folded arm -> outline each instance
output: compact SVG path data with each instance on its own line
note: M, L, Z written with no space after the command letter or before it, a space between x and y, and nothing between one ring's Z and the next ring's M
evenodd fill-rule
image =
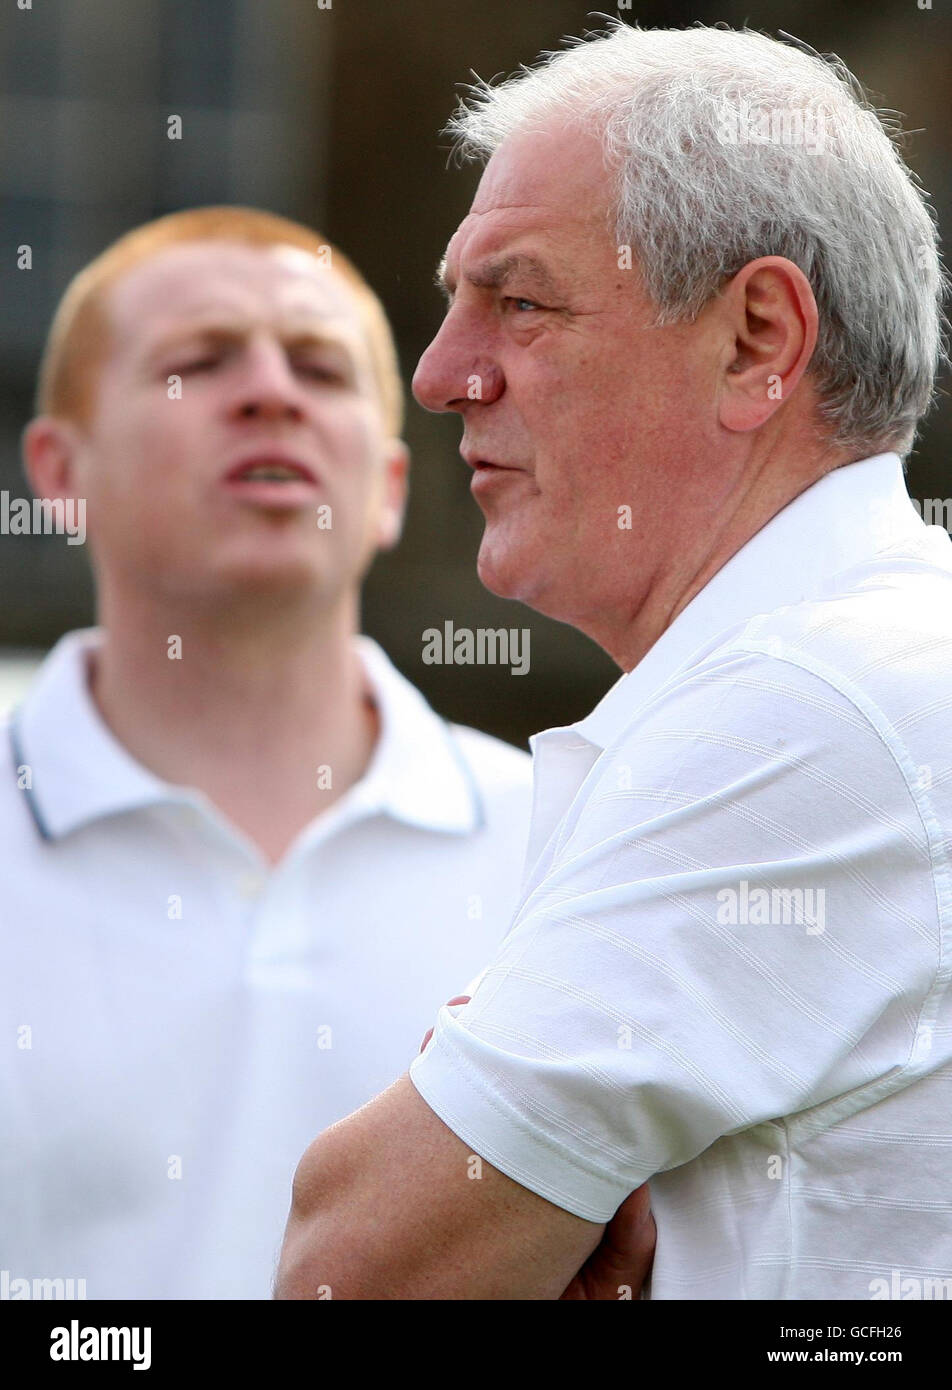
M295 1173L292 1203L275 1289L276 1298L558 1300L599 1244L605 1226L582 1219L536 1195L473 1154L422 1099L406 1075L370 1103L320 1135L307 1149Z

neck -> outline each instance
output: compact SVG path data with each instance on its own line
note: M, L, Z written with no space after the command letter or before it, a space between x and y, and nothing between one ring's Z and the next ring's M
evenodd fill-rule
M588 632L626 672L632 670L683 610L737 552L782 509L829 472L851 460L851 454L826 452L805 457L802 450L800 465L796 472L790 469L788 453L781 467L772 452L747 467L723 499L702 502L697 512L697 546L672 549L667 566L661 569L632 611L626 607L616 612L616 623L590 625ZM689 534L692 528L686 527L678 534ZM782 565L785 557L778 555L777 563Z
M101 586L100 621L105 634L90 671L90 690L98 709L115 736L136 759L166 781L199 789L275 863L307 822L334 803L364 773L377 738L378 722L353 643L359 619L356 593L327 608L316 605L314 599L232 602L208 608L188 605L173 608L149 595L116 594Z

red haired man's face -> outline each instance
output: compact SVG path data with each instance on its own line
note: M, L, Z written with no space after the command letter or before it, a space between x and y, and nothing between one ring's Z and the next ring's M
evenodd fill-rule
M87 499L87 524L99 577L202 603L249 588L265 593L308 590L325 597L358 585L376 549L397 539L404 500L406 456L402 446L387 437L360 311L344 280L312 254L290 247L262 248L227 242L198 241L176 245L128 271L111 289L107 303L113 333L88 424L79 433L73 464L75 490Z

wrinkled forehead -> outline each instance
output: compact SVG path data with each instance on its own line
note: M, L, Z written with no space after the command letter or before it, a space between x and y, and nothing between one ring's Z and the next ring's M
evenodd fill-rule
M239 327L265 323L290 333L333 325L348 336L362 337L361 309L346 283L332 268L307 251L291 246L256 247L229 242L205 241L172 245L127 271L112 287L106 301L116 348L167 334L179 322L219 321Z
M601 140L593 132L558 124L510 135L493 154L484 170L470 210L447 246L448 262L466 251L467 255L490 254L508 239L533 234L552 245L608 228L614 181L605 159Z

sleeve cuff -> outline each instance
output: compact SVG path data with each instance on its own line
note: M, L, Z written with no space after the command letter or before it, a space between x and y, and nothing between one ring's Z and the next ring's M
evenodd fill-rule
M408 1074L418 1093L445 1124L478 1155L514 1181L566 1211L594 1223L608 1223L633 1188L626 1182L593 1170L580 1157L532 1128L510 1102L474 1073L447 1034L454 1024L449 1009L440 1010L434 1035L426 1050L412 1061Z

